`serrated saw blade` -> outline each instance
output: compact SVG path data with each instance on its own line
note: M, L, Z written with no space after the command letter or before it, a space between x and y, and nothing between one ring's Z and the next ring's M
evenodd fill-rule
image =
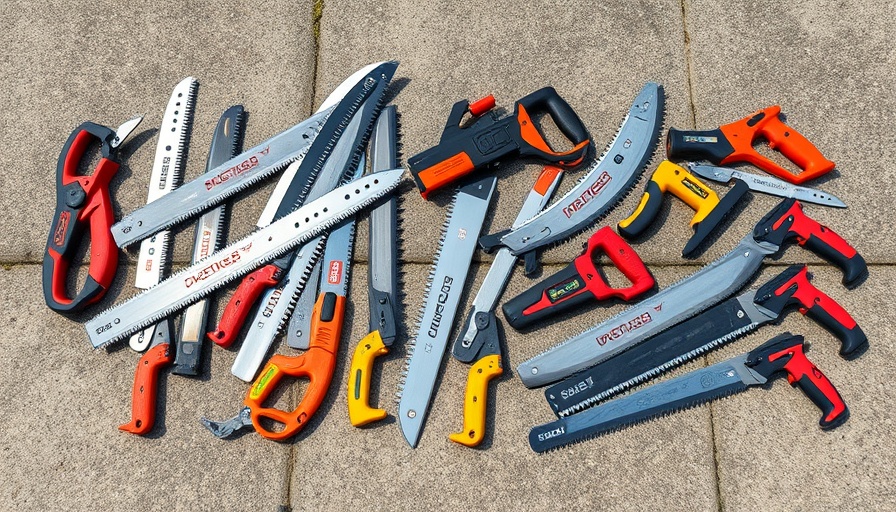
M639 93L624 120L615 138L605 152L589 169L574 187L550 206L501 238L501 244L518 256L543 246L559 242L570 237L589 226L623 199L632 188L649 162L658 142L664 114L664 95L662 86L649 81Z
M477 241L495 188L496 178L490 176L476 181L461 188L455 195L444 226L438 254L429 276L416 335L408 345L408 356L399 405L399 422L406 441L414 448L418 443L432 396L437 375L444 356Z
M530 445L535 452L542 452L664 415L695 406L717 398L744 391L751 386L764 384L767 380L759 374L750 370L745 364L747 354L668 380L589 409L534 428L529 432Z
M288 252L377 200L397 187L404 172L402 168L363 178L349 185L336 189L317 200L300 208L272 224L232 244L117 306L110 308L84 324L92 344L96 349L121 339L167 316L200 299L215 290Z

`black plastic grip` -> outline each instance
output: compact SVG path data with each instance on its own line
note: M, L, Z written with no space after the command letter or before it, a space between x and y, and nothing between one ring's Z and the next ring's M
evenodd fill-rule
M633 217L629 217L630 221L625 227L621 221L617 226L619 233L627 238L632 238L636 237L646 230L656 217L661 209L663 202L663 194L658 185L655 181L650 180L647 185L644 195L638 207L635 212L637 215Z
M844 274L843 279L843 283L847 288L851 289L861 284L867 275L868 271L866 261L857 251L852 257L848 257L821 238L811 235L806 239L805 246L823 258L833 263L841 268Z
M583 143L589 139L589 133L581 120L572 108L556 91L553 87L548 86L538 90L520 99L517 103L525 108L529 113L544 112L549 115L562 133L575 144Z
M814 305L806 311L806 315L816 321L838 338L841 342L841 347L839 353L844 359L853 359L864 353L868 346L868 338L857 323L850 329L820 305Z
M806 375L804 375L793 382L793 385L800 388L803 392L822 412L822 417L819 423L821 430L829 430L837 427L843 424L849 417L849 408L844 406L843 412L835 414L838 405L820 389L815 380ZM843 401L836 389L832 387L833 391L842 404Z
M667 158L672 161L691 160L707 160L715 164L719 164L728 156L734 152L734 148L720 129L708 130L681 130L670 128L667 135L666 146Z
M508 323L516 330L522 329L536 322L561 311L583 303L593 298L592 293L588 290L586 281L578 273L574 264L570 264L562 270L543 280L517 296L503 304L502 309ZM543 304L527 314L526 310L541 303Z

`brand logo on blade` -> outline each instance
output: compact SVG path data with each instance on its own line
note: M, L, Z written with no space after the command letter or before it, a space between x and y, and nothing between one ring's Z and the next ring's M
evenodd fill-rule
M338 285L341 281L342 276L343 262L340 260L334 260L330 262L327 280L329 284L334 285Z
M54 231L53 241L56 246L61 246L64 244L65 236L71 218L71 214L68 210L61 213Z
M595 181L592 185L587 188L582 194L574 199L568 206L563 208L564 215L568 218L581 209L589 202L600 193L605 186L613 179L605 170Z
M541 433L537 435L539 441L545 441L554 437L565 434L565 427L561 426L544 433Z
M164 190L166 186L170 165L170 157L163 157L162 163L159 186L158 185L159 190Z
M207 279L214 275L216 273L232 265L240 260L240 254L237 250L229 254L218 260L213 262L199 271L185 279L185 286L188 288L197 283Z
M262 313L264 317L269 318L273 315L274 309L278 303L283 291L282 288L276 288L268 300Z
M605 345L607 342L616 340L625 334L633 331L651 322L652 319L649 313L644 313L639 316L612 329L608 332L600 335L596 337L597 343L601 346Z
M451 287L453 283L453 278L446 276L444 279L437 299L437 303L431 324L427 333L430 338L436 338L440 326L446 303L450 295Z
M227 169L213 178L205 181L205 185L208 191L212 189L212 188L241 175L259 165L258 156L252 155L247 159L236 165ZM266 155L269 151L269 146L259 153L261 156Z
M589 377L566 389L561 391L560 394L563 399L568 399L574 395L581 392L586 390L593 386L593 381L592 377Z

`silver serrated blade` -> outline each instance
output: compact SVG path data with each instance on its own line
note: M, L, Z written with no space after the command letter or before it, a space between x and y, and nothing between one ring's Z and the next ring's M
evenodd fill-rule
M352 184L336 189L317 200L300 208L279 220L166 279L154 287L96 316L84 325L94 348L102 347L128 336L200 299L215 290L290 251L395 189L401 181L404 169L398 169L363 178Z
M741 288L758 269L766 255L773 254L779 248L754 241L751 232L733 250L695 273L582 333L569 339L522 363L516 368L524 385L531 388L549 384L599 363L684 320L693 316L723 300Z
M664 114L664 95L662 86L649 81L638 95L622 123L616 136L602 156L594 163L574 187L546 209L502 237L500 243L518 256L549 244L557 243L572 236L590 225L605 214L628 194L649 162L658 142Z
M485 177L460 188L452 200L439 244L440 248L428 279L416 335L408 345L406 365L399 404L399 422L405 439L412 447L416 446L421 434L433 392L436 379L447 345L477 242L496 184L496 177Z
M753 174L731 168L690 163L687 166L690 171L704 178L724 183L728 183L732 178L745 182L750 190L785 198L792 198L805 202L826 206L841 208L847 208L846 204L837 197L812 188L794 185L773 177Z
M322 263L319 258L312 268L308 277L297 298L290 314L287 335L287 343L289 347L301 350L307 350L310 345L310 328L313 309L317 298L321 274Z
M176 85L170 97L162 118L153 166L150 175L147 204L152 202L169 193L177 187L182 180L185 148L191 127L198 83L193 77L187 77ZM135 282L135 288L146 289L158 283L163 277L163 273L168 266L169 240L170 234L166 229L142 241L138 257ZM165 336L165 343L170 342L169 333L167 325L151 326L130 338L129 345L135 351L141 352L147 348L153 340L159 340L161 335Z
M542 452L618 429L623 427L701 404L728 395L744 391L751 386L764 384L768 380L760 374L749 369L746 365L748 353L731 359L654 385L598 406L531 429L529 436L530 445L535 452Z

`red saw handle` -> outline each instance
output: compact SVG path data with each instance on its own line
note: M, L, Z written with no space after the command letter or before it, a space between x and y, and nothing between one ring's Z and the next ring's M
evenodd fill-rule
M819 425L824 430L835 428L847 420L849 415L848 409L839 393L830 381L804 354L804 338L786 333L771 340L748 354L746 364L769 379L782 370L787 373L788 382L793 386L798 386L823 413Z
M149 349L141 358L136 369L132 394L132 418L130 422L119 426L120 430L139 435L144 435L151 431L155 421L159 375L162 368L171 365L174 356L170 353L170 344L162 343Z
M215 343L224 348L230 347L234 342L253 306L265 290L278 284L282 275L282 270L275 265L269 264L256 270L244 277L240 284L226 305L218 325L214 330L207 333L207 337Z
M300 356L289 357L277 354L273 356L258 378L253 384L245 401L245 405L249 407L253 424L258 432L266 438L281 441L288 439L298 433L319 408L326 395L335 369L336 355L341 334L345 297L327 291L319 297L313 312L310 343L309 349ZM285 375L300 378L308 378L309 382L304 397L292 412L267 407L263 407L263 403ZM283 426L282 430L274 431L266 428L262 423L262 419L270 420Z
M505 303L502 308L508 323L516 329L522 329L543 318L589 300L606 300L614 297L629 301L651 289L656 284L651 274L635 251L609 227L603 227L590 237L582 254L563 270L553 275L514 298ZM623 288L612 288L604 279L596 264L600 253L606 254L612 262L633 285Z
M838 265L844 272L843 283L850 289L860 284L867 275L867 265L864 259L849 243L828 227L820 224L803 213L802 205L794 199L785 199L759 222L754 229L754 240L770 242L780 247L786 242L795 239L799 245L804 246L826 259Z
M76 312L101 299L111 283L117 269L118 259L118 249L114 242L111 232L114 217L108 184L119 169L119 164L109 158L102 157L91 176L78 176L78 167L91 143L104 140L95 133L109 129L92 123L86 123L73 132L60 154L57 169L57 205L47 243L43 263L43 289L46 303L52 310L60 312ZM71 258L75 255L89 224L90 261L88 275L82 288L73 298L68 295L67 288Z

